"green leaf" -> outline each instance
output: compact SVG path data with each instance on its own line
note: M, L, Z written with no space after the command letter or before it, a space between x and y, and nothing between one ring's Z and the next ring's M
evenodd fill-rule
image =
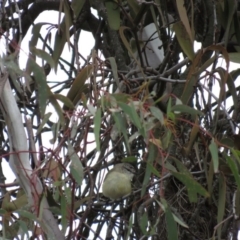
M54 144L56 141L59 135L60 123L60 121L58 121L52 125L51 128L53 135L53 137L50 141L51 144Z
M70 143L68 143L68 155L71 160L70 167L70 172L74 179L77 183L80 187L81 186L84 175L83 171L83 167L81 162L78 156Z
M232 79L234 82L240 75L240 68L237 69L230 72Z
M35 47L31 47L30 50L32 53L33 54L44 60L50 64L51 68L55 67L54 66L54 62L51 56L46 52L44 50L38 49Z
M212 139L210 146L209 144L209 149L212 157L214 170L214 173L217 173L218 171L219 163L218 152L218 148L215 142L214 143L214 139Z
M236 38L237 42L240 42L240 30L239 32L240 27L238 15L238 11L235 11L234 14L233 18L234 24L234 31L236 35Z
M123 135L125 142L127 150L130 152L130 146L129 144L127 131L126 124L126 120L125 120L120 112L115 112L117 113L112 113L112 115L113 117L119 132L121 132Z
M57 114L58 114L59 120L61 126L62 128L65 124L65 120L62 109L58 102L57 102L56 98L52 92L51 92L50 88L48 88L49 96L50 94L49 101L53 106Z
M127 234L125 235L124 240L126 240L130 238L130 234L132 230L134 222L134 215L133 213L130 217L129 221L128 222L127 230Z
M92 72L93 68L93 66L92 65L88 65L82 69L81 70L78 74L73 83L67 95L67 96L74 105L75 106L81 98L83 92L85 91L86 87L85 83L86 81L90 76ZM63 107L64 110L68 110L68 108L65 104Z
M118 104L121 108L123 110L124 114L127 114L130 118L132 122L136 127L140 129L141 127L141 122L139 117L136 111L136 110L133 105L129 106L129 105L122 102L118 102Z
M64 17L59 27L59 31L56 32L53 53L52 57L54 62L54 68L56 73L57 70L58 62L63 50L65 44L67 40L66 30L67 31L69 31L69 29L67 29L66 24L65 17Z
M167 106L167 117L169 113L173 111L171 111L172 105L172 98L169 98L169 100Z
M194 117L197 115L203 116L204 114L202 112L190 107L186 105L180 104L176 105L175 105L171 107L171 111L174 112L179 112L183 113L182 112L190 114Z
M137 14L140 10L140 4L135 0L127 0L129 6L132 11L131 12L133 16L131 17L135 18Z
M189 20L185 6L185 4L184 0L177 0L176 3L179 15L183 25L184 25L186 31L191 42L192 45L193 43L193 38L191 29L190 24L188 18Z
M205 197L209 197L209 193L197 182L195 180L193 177L189 177L186 173L182 173L174 172L171 171L172 175L182 182L186 187L188 192L189 201L192 202L196 202L198 201L197 197L197 193Z
M26 235L26 239L30 239L29 236L28 230L29 230L27 226L26 222L22 221L23 220L18 220L18 222L20 226L22 231L21 230L22 235L21 233L21 239L24 239L25 233Z
M117 3L113 1L106 1L105 4L107 12L108 23L111 29L114 30L118 30L120 26L120 10Z
M16 210L18 211L14 211L19 214L19 216L27 218L34 221L39 222L35 215L28 211L24 210Z
M79 125L78 121L73 121L72 123L71 130L70 139L74 139L75 138L78 131L79 131L78 127Z
M148 217L146 212L144 212L140 219L140 228L142 232L144 235L148 235L148 233L146 229L147 229L148 225Z
M119 86L119 81L118 74L117 65L114 57L110 57L106 59L109 60L113 74L114 79L118 86Z
M235 81L234 76L236 73L236 71L232 71L228 76L227 82L226 82L230 93L233 101L233 105L236 113L237 110L238 112L237 108L238 110L238 101L237 90L235 86L234 79ZM234 117L234 114L233 115Z
M82 9L86 1L87 0L80 0L82 1L76 0L72 0L71 7L76 18L77 17L78 17L80 12L81 12Z
M240 53L239 52L235 52L233 53L229 53L229 57L230 61L236 63L240 63Z
M111 108L116 108L118 107L117 103L119 102L128 103L130 98L131 97L127 94L121 93L118 93L114 94L108 94L104 96L102 96L100 102L101 100L101 105L104 110L106 108L104 107Z
M171 171L170 169L170 171L174 177L178 178L186 187L187 189L190 202L196 202L197 200L197 193L205 197L209 197L209 193L194 179L192 175L186 167L180 161L175 158L170 158L173 159L176 164L179 171L180 172Z
M82 177L79 171L80 171L79 169L81 165L81 163L79 163L79 164L75 162L75 164L72 160L71 164L72 163L70 166L70 172L74 179L77 183L78 186L81 186L82 182L83 178L82 180L83 174ZM79 160L78 162L80 162Z
M57 94L54 94L55 99L59 100L64 103L64 106L68 107L70 109L74 109L75 106L74 105L70 99L65 96L61 94L55 93Z
M169 207L168 206L167 202L166 200L162 198L161 201L165 208L165 212L166 226L167 231L168 235L168 239L171 240L177 240L178 238L178 234L177 225L175 221L172 213Z
M52 213L57 215L61 215L61 211L59 207L49 207L49 209Z
M64 13L65 27L66 31L64 32L66 35L66 39L68 43L69 51L70 49L70 34L69 30L72 24L72 14L70 10L69 4L67 0L64 0L63 3L64 3L63 5Z
M130 97L128 94L121 93L117 93L115 94L111 94L111 96L115 98L117 102L121 102L126 103L129 101Z
M173 213L172 212L175 221L180 225L185 228L189 228L189 227L184 221L182 217L178 214L177 215Z
M180 21L173 24L173 29L177 37L179 43L183 51L191 61L194 59L195 53L194 55L193 45L191 40L182 22Z
M137 162L137 158L134 156L130 156L125 158L124 159L123 157L122 162L135 163Z
M152 106L151 105L150 110L153 116L157 118L163 126L164 123L164 117L162 111L159 110L159 108Z
M35 61L30 58L27 60L29 61L28 63L29 69L33 72L34 78L35 82L36 81L38 93L37 97L41 115L43 117L45 113L46 106L49 95L49 90L48 86L46 82L46 77L44 71Z
M64 187L64 196L66 200L68 205L70 205L72 202L72 188L68 185L65 184Z
M200 74L199 75L204 71L211 65L212 65L214 61L216 61L217 56L215 53L214 56L213 56L207 60L207 61L203 63L199 69L196 74Z
M151 172L156 176L160 178L162 176L160 174L153 165L148 162L147 161L147 165L150 165L148 166Z
M190 99L191 99L194 92L193 93L193 89L194 89L196 85L198 80L195 79L199 79L194 75L193 74L185 76L188 78L183 91L181 95L181 99L184 105L185 104L189 104ZM194 70L190 69L190 73L191 72ZM195 68L194 69L195 71Z
M22 94L22 90L19 85L19 83L17 79L18 75L25 77L28 83L31 82L32 82L32 78L26 72L22 71L16 63L14 59L14 55L12 54L10 54L10 55L2 57L0 55L0 65L2 65L6 67L7 68L10 75L12 77L13 83L17 90ZM13 78L14 76L14 80Z
M238 189L240 190L240 178L238 168L236 164L230 157L225 154L224 155L229 166L234 176Z
M129 29L130 29L130 28L123 26L121 26L119 30L119 35L124 45L128 51L128 52L133 59L134 59L136 63L139 67L140 70L144 77L144 74L142 70L140 69L142 69L140 64L135 55L132 51L131 47L127 39L124 34L124 30Z
M64 233L65 233L67 228L68 222L67 215L68 217L68 208L69 210L67 202L64 196L62 196L61 199L61 205L60 203L61 209L61 229L62 227L61 231Z
M40 31L42 26L47 25L51 25L48 23L36 23L38 24L34 24L32 30L32 37L29 43L29 47L32 48L30 47L35 47L37 44L37 42L40 36Z
M233 16L237 9L237 2L234 0L227 0L226 3L226 9L229 11L225 12L227 19L227 24L224 35L224 40L225 46L227 46L230 35L230 29L232 24ZM239 31L239 29L236 30Z
M96 147L99 152L100 150L100 137L101 121L101 110L102 109L98 108L94 117L94 131L96 143Z
M192 177L192 175L183 163L177 159L172 157L171 159L173 159L179 171L180 172L185 174L190 177Z
M0 214L3 215L7 213L7 211L6 210L1 208L0 210Z
M162 148L165 150L168 148L172 141L173 134L172 134L171 130L167 129L166 132L162 138Z
M238 163L240 163L240 151L233 148L232 147L231 151L234 157L237 159Z
M225 211L226 197L226 180L223 174L221 172L219 175L219 188L218 205L217 221L218 225L217 232L218 238L216 239L221 239L221 235L222 223L221 225L224 215Z

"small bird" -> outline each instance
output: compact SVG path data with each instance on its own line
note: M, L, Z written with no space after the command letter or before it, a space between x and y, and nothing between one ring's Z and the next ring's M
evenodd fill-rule
M132 189L131 185L131 181L135 173L135 169L134 168L131 164L127 163L119 163L114 166L114 168L109 171L106 176L103 183L102 190L104 196L114 200L121 198L131 193Z

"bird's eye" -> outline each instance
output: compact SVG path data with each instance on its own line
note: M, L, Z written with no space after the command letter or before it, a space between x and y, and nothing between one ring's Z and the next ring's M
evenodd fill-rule
M128 171L134 174L136 173L134 172L136 172L134 167L131 165L125 165L124 168Z

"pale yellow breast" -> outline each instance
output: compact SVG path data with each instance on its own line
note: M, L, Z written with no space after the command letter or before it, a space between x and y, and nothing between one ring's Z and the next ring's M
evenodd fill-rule
M125 175L125 174L113 171L115 172L110 173L104 181L102 188L102 189L104 196L105 196L114 200L125 196L131 193L131 183L130 178Z

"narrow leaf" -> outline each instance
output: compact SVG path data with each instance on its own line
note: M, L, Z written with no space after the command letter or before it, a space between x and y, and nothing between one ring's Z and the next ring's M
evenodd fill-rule
M46 106L49 95L48 87L45 74L43 70L35 61L30 58L29 59L29 69L33 72L34 80L35 80L37 84L38 96L38 102L40 110L41 116L43 117L45 113Z
M85 88L85 84L86 80L90 77L93 68L92 65L88 65L81 70L77 76L68 92L67 97L73 102L74 106L77 104L77 103L81 98L83 91L84 93ZM67 106L65 104L63 107L64 110L68 110Z
M238 189L240 190L240 178L238 168L236 164L231 158L232 157L230 157L225 154L224 154L228 164L234 176Z
M240 63L240 53L239 52L235 52L233 53L229 53L229 57L230 61L236 63Z
M176 34L178 41L183 51L188 57L191 61L192 59L193 61L195 53L194 55L193 45L191 40L182 22L177 22L173 24L173 29Z
M144 235L148 235L147 229L148 225L148 217L146 212L144 212L140 219L140 225L139 223L140 227L140 228L142 232Z
M122 162L135 163L137 162L137 158L134 156L128 156L130 157L126 157L122 159Z
M159 108L152 106L151 105L150 110L153 116L157 118L160 122L162 124L164 124L164 117L162 111L159 110Z
M228 0L226 1L227 5L226 10L227 8L228 12L226 12L227 22L227 24L224 35L224 40L225 46L227 46L230 36L230 30L233 20L233 16L237 9L237 1L235 0ZM238 32L238 29L237 30Z
M113 117L117 127L119 131L120 132L122 133L124 138L127 150L130 152L129 140L128 137L126 125L126 121L123 117L121 113L117 112L116 113L112 113L112 115Z
M44 50L38 49L35 47L31 47L30 49L33 54L49 63L52 69L54 66L54 62L51 56L46 52Z
M67 212L69 208L66 200L64 196L62 196L61 199L61 205L60 203L61 209L61 228L62 228L61 230L64 234L67 228L67 222L68 224L67 215L68 217Z
M120 10L117 3L114 1L106 1L105 4L107 12L108 23L111 29L114 30L118 30L120 26Z
M70 143L68 143L68 155L71 160L70 167L70 172L73 177L79 186L81 186L84 175L83 171L83 167L81 162L78 156Z
M74 109L74 105L70 99L65 96L61 94L57 94L59 93L55 94L54 93L54 97L58 100L59 100L64 103L64 105L70 109Z
M214 173L217 173L218 171L219 164L218 153L218 148L216 144L212 138L211 145L210 143L209 148L213 161Z
M160 174L153 165L148 162L147 161L147 165L150 165L148 166L151 172L156 176L160 178L162 176Z
M169 207L168 206L167 202L166 200L162 198L161 201L165 208L165 212L166 216L165 215L166 222L166 226L168 235L168 239L171 240L177 240L178 238L178 234L177 225L175 221L172 213Z
M101 110L102 109L98 108L94 117L94 131L96 143L96 147L99 152L100 150L100 138L101 122Z
M219 179L219 189L218 204L218 208L217 219L218 227L217 231L218 239L221 239L221 235L222 225L221 223L223 219L225 211L226 197L226 180L224 176L220 172Z
M29 46L32 47L36 46L39 38L40 34L41 27L45 25L49 25L49 23L44 23L45 22L41 23L37 23L33 25L32 32L32 37L29 43Z
M171 111L174 112L188 113L195 117L197 115L203 116L204 114L200 111L190 107L186 105L178 104L179 105L175 105L171 107Z
M133 124L139 129L141 129L142 128L140 119L133 104L131 104L131 106L128 105L124 103L120 102L118 102L118 104L121 108L125 114L127 114L130 118Z
M117 65L114 57L109 57L108 59L110 63L113 74L114 79L118 86L119 86L119 82L117 69Z
M172 158L175 162L179 171L179 172L172 171L170 170L171 173L183 183L187 187L189 199L192 202L196 202L197 200L197 193L205 197L209 197L209 193L194 179L192 175L186 167L178 160L174 158Z
M191 44L193 44L193 38L192 33L189 22L187 12L185 7L185 3L184 0L177 0L176 2L179 15L182 22L191 41Z
M81 12L82 9L86 1L87 0L80 0L82 1L76 0L72 0L71 7L74 13L75 17L78 17L80 12Z
M66 31L68 31L70 30L66 28L65 20L65 16L62 21L62 22L59 27L59 31L56 32L53 53L52 57L54 62L54 66L55 72L57 71L58 61L61 55L65 44L67 40Z
M62 109L53 93L51 91L49 87L48 86L48 90L50 97L49 95L49 100L52 105L54 108L57 114L58 114L59 120L61 126L62 128L65 124L65 120Z
M197 182L192 178L183 173L171 172L173 176L177 178L179 180L187 187L189 200L191 202L197 202L198 198L197 197L197 193L205 197L209 197L209 193Z
M69 30L72 24L72 14L71 14L69 6L68 1L64 0L64 4L63 4L65 16L64 17L65 21L66 31L63 33L66 34L66 39L68 43L69 51L70 49L70 34Z

